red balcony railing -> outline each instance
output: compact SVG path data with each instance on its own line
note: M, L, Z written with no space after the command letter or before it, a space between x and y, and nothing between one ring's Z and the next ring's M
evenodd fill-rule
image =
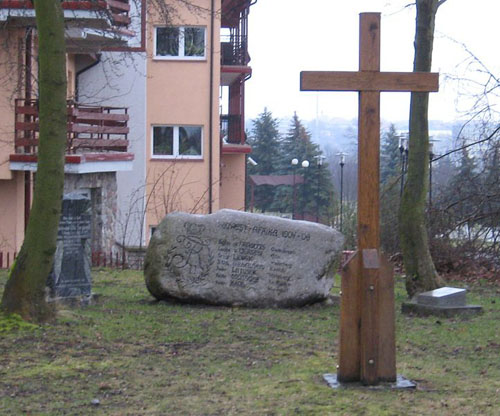
M68 100L67 149L67 154L81 153L85 151L96 151L100 152L113 151L126 152L128 148L128 132L129 134L127 108L117 107L94 106L79 104ZM38 100L15 99L15 143L16 153L36 154L39 140L39 121Z
M114 26L127 26L131 20L129 16L130 7L129 0L64 0L60 2L64 10L94 10L97 12L103 12L109 15ZM0 8L17 9L33 9L33 2L30 0L0 0Z

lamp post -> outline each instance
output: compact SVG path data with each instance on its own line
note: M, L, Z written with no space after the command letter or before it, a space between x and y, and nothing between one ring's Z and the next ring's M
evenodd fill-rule
M295 219L296 209L296 173L299 162L300 161L296 158L291 159L291 163L293 170L293 206L292 219ZM309 165L309 161L305 160L301 162L301 166L306 169Z
M400 197L401 199L403 193L404 187L404 178L406 169L406 165L408 157L408 138L406 134L402 134L399 138L399 148L401 160L401 174L400 193Z
M292 219L295 219L296 201L296 168L299 162L297 158L292 158L291 163L293 171L293 204Z
M302 183L302 207L301 205L302 220L304 220L305 214L305 209L304 211L305 203L305 176L304 179ZM304 169L309 167L310 163L308 160L303 160L301 164L302 168L304 168Z
M250 198L250 212L254 211L255 188L255 186L254 182L250 180L251 193ZM258 164L254 159L249 156L247 156L247 163L245 166L245 177L247 182L249 178L248 171L248 167L247 165L249 164L253 166L257 166ZM245 195L245 204L247 201L247 195ZM247 190L247 186L245 186L245 193Z
M317 186L316 205L316 222L319 223L320 200L320 179L321 167L323 163L324 157L323 155L318 155L317 157L316 155L317 163L317 169L318 167L317 174Z
M438 141L430 138L429 143L429 213L432 209L432 164L434 156L433 149L434 143Z
M339 156L340 174L340 210L339 214L340 218L339 217L340 224L339 228L340 232L342 232L343 220L343 170L345 163L345 159L346 153L341 152L337 154Z

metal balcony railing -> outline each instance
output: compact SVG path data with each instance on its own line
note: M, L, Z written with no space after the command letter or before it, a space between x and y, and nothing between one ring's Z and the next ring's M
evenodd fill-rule
M243 130L243 123L242 116L238 114L239 115L220 115L220 126L221 136L225 142L233 144L244 144L245 140Z
M249 63L250 59L247 49L247 36L228 35L221 37L221 65L245 66Z
M129 143L127 137L129 132L127 108L119 107L93 106L80 104L68 100L67 112L68 116L67 131L67 154L82 153L83 151L102 152L114 151L127 152ZM39 136L39 121L38 100L15 99L15 145L16 153L36 154L38 150Z

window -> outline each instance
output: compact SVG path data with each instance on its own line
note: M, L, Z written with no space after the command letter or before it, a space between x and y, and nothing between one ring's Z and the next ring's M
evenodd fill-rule
M168 27L157 27L155 31L155 57L165 59L181 58L182 59L205 59L205 35L206 31L204 27L198 27L170 26Z
M199 126L153 126L153 157L160 158L175 158L198 159L202 158L202 128Z

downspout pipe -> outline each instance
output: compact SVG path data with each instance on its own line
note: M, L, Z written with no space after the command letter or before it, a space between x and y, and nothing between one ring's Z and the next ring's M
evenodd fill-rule
M211 10L210 39L210 70L209 93L209 167L208 176L209 184L208 195L209 199L208 204L208 212L210 215L213 211L213 137L214 139L213 130L214 125L213 120L214 110L213 106L214 88L214 82L213 78L214 74L214 43L215 5L215 0L211 0Z

